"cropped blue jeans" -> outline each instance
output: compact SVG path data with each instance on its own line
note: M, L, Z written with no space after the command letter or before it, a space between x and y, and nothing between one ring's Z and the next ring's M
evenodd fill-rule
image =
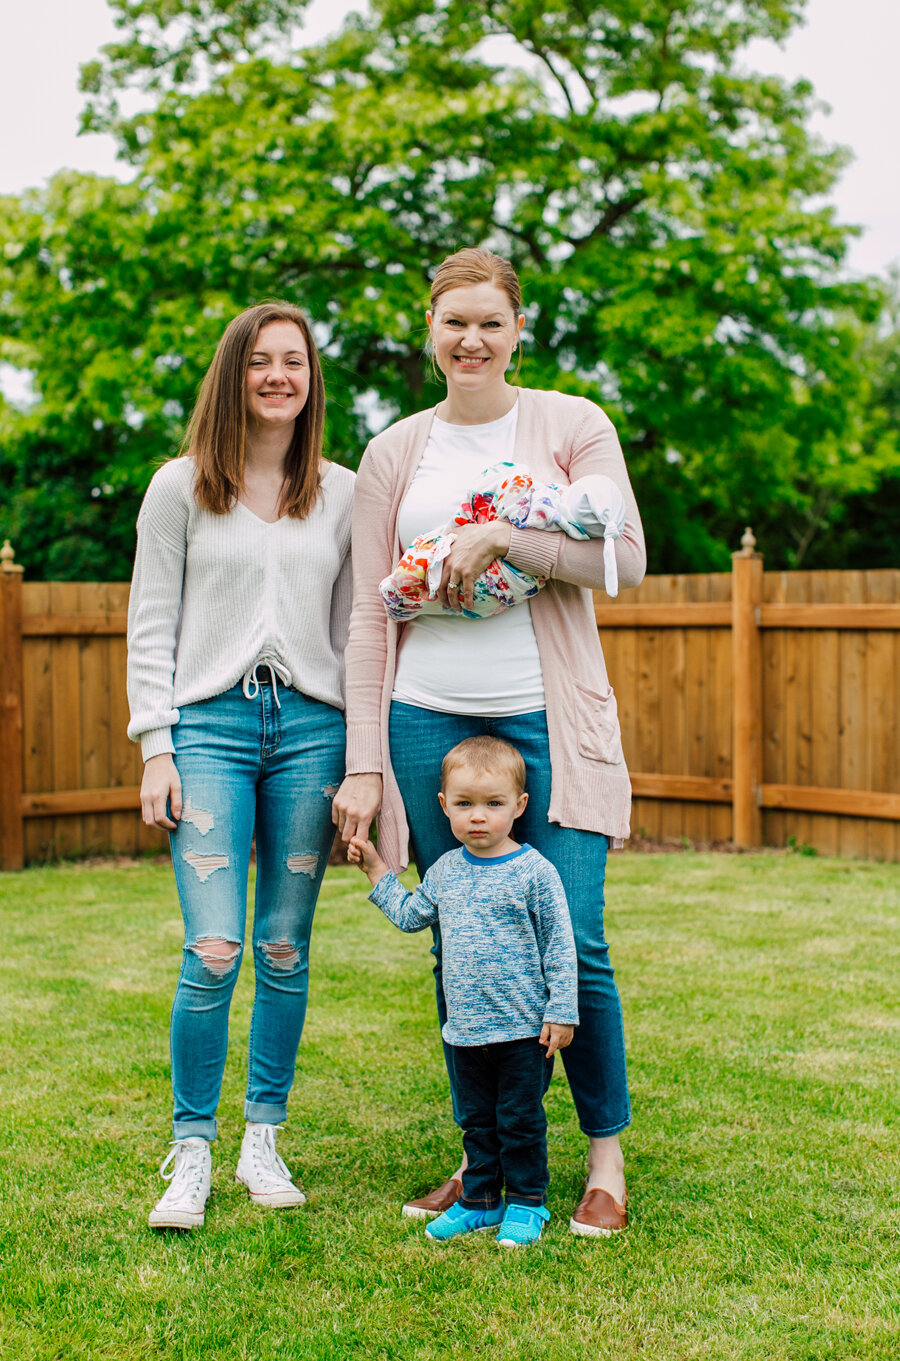
M216 1116L226 1056L230 1004L244 951L250 850L255 830L257 865L253 942L255 993L250 1030L245 1119L269 1123L284 1121L307 1004L309 943L316 901L334 835L330 807L344 773L345 725L341 711L291 690L262 683L250 699L239 685L212 699L183 707L173 733L176 766L182 782L183 813L170 843L185 932L182 965L172 1010L171 1051L175 1138L216 1137Z
M590 1137L611 1136L627 1126L631 1118L627 1081L622 1011L603 927L605 866L609 841L601 834L564 827L548 821L551 775L546 716L543 710L516 716L484 717L441 713L394 701L390 713L390 758L408 816L413 853L420 875L456 843L438 800L441 762L448 749L468 737L491 734L513 744L525 759L529 802L512 832L517 841L529 843L556 867L565 888L578 956L578 1000L580 1021L571 1045L560 1051L582 1131ZM436 928L433 950L438 1014L441 1026L447 1018L443 992L440 935ZM444 1045L455 1119L461 1123L451 1046Z

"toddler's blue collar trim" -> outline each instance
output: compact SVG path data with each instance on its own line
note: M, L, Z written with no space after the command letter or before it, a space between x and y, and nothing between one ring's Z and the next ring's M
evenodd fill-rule
M461 847L463 856L467 863L478 867L487 868L503 864L519 856L532 849L528 843L524 843L516 850L503 856L493 857L475 857L465 846Z

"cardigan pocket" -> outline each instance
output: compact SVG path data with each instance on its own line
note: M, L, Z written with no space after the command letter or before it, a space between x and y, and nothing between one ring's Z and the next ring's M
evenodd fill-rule
M617 703L613 690L609 688L605 695L588 687L573 677L578 725L577 747L579 754L589 759L610 764L620 764L624 761L617 712Z

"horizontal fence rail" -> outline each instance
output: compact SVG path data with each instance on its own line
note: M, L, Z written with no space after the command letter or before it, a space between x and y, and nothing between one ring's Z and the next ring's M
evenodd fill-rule
M730 573L650 577L615 603L597 592L594 614L614 686L634 795L632 831L654 841L734 842L740 846L796 844L847 856L900 860L900 571L766 573L749 533ZM128 586L122 583L24 583L8 544L0 553L0 850L0 869L74 853L132 853L165 847L165 835L142 824L139 813L140 754L126 736L127 710L124 681Z
M22 621L22 637L105 636L125 636L127 632L127 613L69 613L26 615Z
M811 629L900 630L900 605L799 605L773 603L756 606L755 621L758 627L772 629ZM733 623L733 605L704 603L638 604L612 606L602 603L598 592L594 612L598 627L653 627L657 628L718 627L731 628Z

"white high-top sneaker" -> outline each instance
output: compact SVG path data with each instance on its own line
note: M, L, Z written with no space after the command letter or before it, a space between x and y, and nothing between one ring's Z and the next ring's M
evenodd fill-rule
M171 1183L149 1216L149 1226L156 1228L190 1229L204 1225L205 1206L210 1194L211 1174L211 1154L209 1141L200 1137L191 1137L175 1143L160 1168L160 1175ZM166 1170L173 1163L171 1171Z
M293 1184L290 1171L277 1153L276 1144L277 1125L248 1122L242 1142L240 1157L236 1171L236 1180L247 1187L252 1202L278 1208L296 1207L305 1204L305 1194Z

